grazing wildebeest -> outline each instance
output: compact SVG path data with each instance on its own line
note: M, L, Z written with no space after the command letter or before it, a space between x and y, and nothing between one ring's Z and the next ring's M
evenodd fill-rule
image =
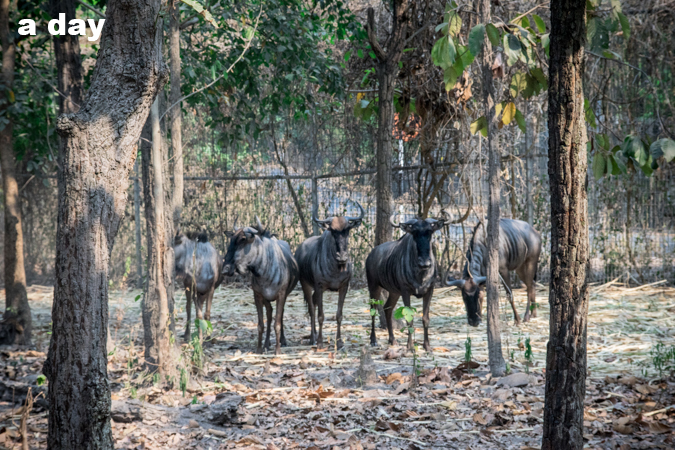
M235 270L242 275L252 273L252 286L258 317L258 330L257 353L262 353L262 336L264 329L263 304L267 312L267 331L264 349L269 351L272 316L272 301L277 301L275 322L276 344L275 353L279 355L281 345L286 346L286 341L283 330L283 315L285 302L288 295L298 283L298 266L292 254L288 243L275 238L262 225L256 216L257 227L234 228L234 232L228 234L230 240L224 263L223 272L229 276L234 275Z
M214 291L223 281L222 264L222 259L218 252L208 240L208 236L204 233L185 235L178 230L174 240L175 268L177 278L183 280L186 296L187 323L184 338L187 342L190 337L191 315L191 304L194 297L196 315L198 319L210 320L210 314ZM202 315L204 300L206 304L205 313Z
M424 350L431 351L428 334L430 303L433 293L436 274L436 266L432 246L432 234L443 227L446 221L445 217L438 220L429 218L425 220L415 219L399 224L394 221L395 214L390 217L391 226L401 228L406 234L398 240L384 243L374 248L366 259L366 272L369 291L371 299L379 299L382 289L388 291L389 295L384 307L389 337L389 344L395 345L393 330L393 313L399 298L403 297L404 306L410 307L410 296L423 297ZM372 317L370 342L373 346L377 345L375 330L375 316ZM413 349L412 336L409 332L407 344L409 350Z
M343 305L352 275L352 265L349 259L349 236L350 230L360 225L365 214L365 209L357 202L360 212L359 217L339 216L332 217L322 220L313 216L313 220L325 230L321 236L310 237L301 244L296 251L295 256L299 269L299 278L311 320L310 344L322 346L322 330L324 318L323 303L323 292L327 290L339 292L337 311L336 315L337 325L337 348L342 348L341 328ZM318 307L318 316L319 326L318 337L316 330L315 307Z
M531 316L536 318L536 309L532 308L535 303L535 285L538 262L541 251L541 238L538 232L526 222L510 219L500 219L499 248L499 273L508 292L508 298L512 307L516 324L520 323L520 318L514 304L509 277L509 272L515 270L521 280L527 287L528 298L524 321L528 322ZM461 290L467 313L467 319L470 326L477 326L481 323L483 294L480 288L486 281L487 265L486 228L481 221L474 229L473 235L466 256L467 262L464 267L462 279L456 280L449 278L446 282L446 286L458 286Z

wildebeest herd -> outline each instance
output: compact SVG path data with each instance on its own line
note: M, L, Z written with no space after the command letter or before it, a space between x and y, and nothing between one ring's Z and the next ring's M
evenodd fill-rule
M311 237L301 243L293 255L289 243L278 239L256 217L256 225L237 228L227 234L229 244L223 260L204 234L188 235L178 232L174 241L176 276L183 281L186 291L187 310L186 341L190 337L191 304L194 299L197 318L209 320L213 293L226 276L251 274L253 292L258 318L257 352L269 351L272 322L276 337L275 354L286 344L283 316L287 297L300 281L311 322L310 344L322 347L324 317L323 294L326 290L338 292L336 345L343 348L341 329L343 307L353 270L349 255L349 233L361 224L365 215L363 207L357 203L360 213L358 217L336 216L321 220L313 216L313 220L325 231L319 236ZM389 293L383 311L390 344L394 346L393 313L400 297L409 308L411 295L423 299L424 350L430 351L429 334L429 311L437 276L437 266L433 251L434 234L449 223L444 211L440 218L413 219L397 224L394 215L390 218L391 225L406 232L400 239L376 246L366 258L365 267L370 298L379 301L383 290ZM524 321L536 316L534 304L536 272L541 248L541 236L527 222L501 218L499 241L499 273L508 294L516 323L521 322L513 301L508 273L514 269L527 288L528 298ZM486 226L481 222L474 228L461 280L446 279L444 285L460 287L469 325L480 325L483 299L481 287L486 281ZM377 346L374 315L371 324L370 344ZM276 313L273 321L272 302L276 302ZM409 333L407 347L412 348L412 337ZM265 324L263 307L267 318L267 329Z

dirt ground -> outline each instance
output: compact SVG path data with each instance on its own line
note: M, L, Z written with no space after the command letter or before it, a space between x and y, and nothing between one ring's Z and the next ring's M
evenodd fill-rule
M182 377L184 391L180 390L180 371L174 376L174 390L158 386L143 371L143 348L139 290L115 291L110 294L110 331L115 344L109 364L113 404L113 432L117 448L124 449L391 449L491 448L518 449L539 448L542 432L545 354L548 335L548 290L542 286L537 293L539 317L516 328L511 313L502 306L502 340L512 376L492 380L487 371L485 324L477 328L467 327L462 300L457 291L437 288L432 302L430 332L433 355L418 350L419 385L412 384L413 355L386 345L386 331L378 329L379 347L372 350L372 365L364 364L377 372L375 378L368 380L368 372L359 372L361 348L368 343L370 317L366 290L349 291L342 325L346 351L334 351L336 294L326 294L324 338L329 340L324 351L308 346L309 320L300 291L294 291L287 302L284 322L289 343L280 356L254 354L257 319L250 289L228 286L216 292L212 312L213 340L205 345L203 371ZM675 378L656 370L666 351L675 347L675 289L655 287L592 286L588 330L588 374L585 417L585 436L588 449L675 448ZM21 404L30 385L35 393L45 389L36 383L48 347L52 288L32 285L29 296L34 316L34 350L0 349L0 447L20 448ZM27 437L30 448L46 448L47 410L41 397L27 416ZM177 331L180 343L185 325L184 294L179 291ZM183 344L179 367L189 367L196 355L192 345ZM525 304L525 290L514 290L521 315ZM465 362L468 338L473 363L468 370ZM416 319L416 339L422 341L421 318ZM405 343L405 335L397 332L398 343ZM420 300L412 303L421 311Z

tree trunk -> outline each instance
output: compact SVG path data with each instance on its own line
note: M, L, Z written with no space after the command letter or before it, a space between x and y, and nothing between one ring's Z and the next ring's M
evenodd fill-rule
M172 106L170 127L173 162L173 176L172 217L174 230L179 228L183 204L184 185L183 180L184 172L182 142L182 112L180 104L173 106L181 97L181 67L180 44L180 13L176 2L174 2L170 12L169 46L170 68L170 97L169 106Z
M587 339L588 290L587 277L589 257L588 248L587 198L587 140L584 116L583 74L584 42L586 34L585 0L558 0L551 2L551 16L558 18L552 22L550 52L548 107L549 145L549 172L551 203L551 273L549 298L550 310L550 332L547 350L544 422L542 449L583 449L583 420L586 372L587 368Z
M63 157L60 175L54 298L52 313L52 333L48 356L43 370L49 381L49 416L48 449L113 449L110 420L110 388L107 376L108 275L110 254L124 213L130 172L136 156L135 147L155 96L166 79L166 71L158 47L157 20L161 4L160 0L139 0L135 2L111 0L108 6L98 57L87 97L76 114L60 116L57 127L60 137L60 153Z
M170 209L171 204L164 190L164 181L161 134L159 120L158 100L152 106L150 117L144 133L146 139L151 136L152 142L151 147L144 139L142 148L143 178L147 230L148 258L147 286L142 305L144 332L146 370L168 375L175 371L175 365L170 337L175 331L173 316L173 274L174 266L173 249L171 244L172 230L172 219L164 212Z
M393 212L392 173L392 140L394 111L393 98L395 78L395 74L388 73L386 63L377 63L377 73L379 86L378 117L378 127L376 137L376 215L375 246L379 245L392 239L393 229L389 220Z
M135 231L135 238L137 273L137 289L143 289L143 271L142 246L142 236L140 208L140 182L139 177L140 177L138 161L136 161L134 165L134 171L135 175L134 184L134 209Z
M494 142L497 131L495 120L495 105L492 72L492 50L490 41L486 39L481 53L483 101L485 109L485 116L488 124L487 145L489 181L488 220L486 246L487 250L487 273L486 304L488 348L489 364L492 376L503 376L506 366L502 351L499 318L499 239L500 197L501 189L499 176L501 160L499 145ZM482 23L490 23L491 19L490 0L480 0L479 7Z
M15 170L16 164L12 138L13 126L12 119L8 114L8 105L12 103L8 95L13 86L15 66L16 48L9 31L9 0L0 0L0 33L2 48L2 78L4 97L0 111L7 122L3 125L0 121L0 161L3 181L5 230L4 239L4 254L5 310L0 327L0 344L12 344L27 345L31 344L32 325L31 312L27 297L24 261L22 220L19 190Z
M393 5L392 30L384 45L380 44L377 35L373 8L369 8L367 12L367 23L366 27L371 47L377 58L376 69L378 80L378 128L376 138L376 162L377 166L376 189L376 213L375 246L391 240L393 232L389 219L393 211L392 178L392 140L394 113L394 91L396 76L399 69L398 64L404 48L408 25L408 10L409 0L394 0ZM386 53L383 48L387 49Z
M59 115L77 112L83 101L83 79L79 40L79 36L72 36L67 34L62 36L53 35L55 60L57 68ZM65 13L67 23L76 17L77 0L49 0L49 7L51 18L57 19L59 13Z

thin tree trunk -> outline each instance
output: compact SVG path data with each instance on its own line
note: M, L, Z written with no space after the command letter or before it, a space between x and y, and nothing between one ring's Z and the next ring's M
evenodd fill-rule
M483 99L488 127L487 144L489 181L488 220L486 245L487 249L487 286L486 291L488 352L490 369L493 376L502 376L505 372L506 366L502 351L499 318L499 241L500 197L501 189L499 175L501 159L499 145L495 141L497 130L495 122L495 108L494 91L491 66L492 66L492 48L489 40L485 38L485 44L481 54ZM482 23L490 23L491 19L490 0L480 0L479 7Z
M84 90L83 85L83 73L80 53L79 36L66 35L61 36L57 35L53 36L55 58L57 69L58 88L60 93L58 96L59 114L68 114L77 112L83 101ZM49 7L51 18L57 19L59 13L65 13L67 23L76 17L77 0L49 0Z
M589 263L587 209L587 140L584 113L583 75L584 41L586 34L586 0L556 0L551 3L551 17L558 18L552 22L550 52L548 107L549 147L549 163L548 168L551 199L551 268L549 301L550 307L550 331L547 349L545 403L542 449L583 449L583 416L587 363L588 267Z
M12 119L7 113L7 107L10 103L9 94L13 86L15 66L16 49L9 30L9 0L0 0L0 35L2 47L2 83L4 84L1 95L5 96L0 107L0 112L7 121L3 126L0 122L0 162L2 174L4 199L4 271L5 293L5 310L0 327L0 344L12 344L27 345L31 344L32 326L31 312L27 297L24 261L22 218L19 191L15 170L16 166L12 137L13 127Z
M170 210L171 203L167 199L164 188L164 181L161 132L159 121L159 108L157 99L152 107L144 135L152 138L152 146L148 145L144 139L142 148L143 179L147 229L148 259L147 285L142 305L144 332L146 369L152 372L158 372L164 375L169 375L176 370L170 338L175 329L171 312L173 311L173 249L171 245L172 229L172 219L166 215L165 211Z
M171 122L170 126L172 151L174 160L173 165L173 176L172 217L174 229L180 228L180 221L183 205L184 184L183 181L184 172L182 142L182 110L180 105L175 105L171 112ZM181 67L180 44L180 15L177 2L173 2L173 6L170 12L169 46L170 68L170 85L171 85L169 105L173 105L181 99Z
M138 160L134 165L135 178L134 181L134 207L136 256L137 270L137 289L143 289L143 270L142 247L142 236L140 208L141 199L140 198L140 182L139 177L140 177Z
M392 175L392 148L394 112L394 91L396 76L399 69L398 64L404 48L408 25L408 10L409 0L393 0L392 30L384 45L380 44L377 34L373 7L367 10L367 32L371 47L377 58L376 69L378 80L378 127L376 137L376 166L377 170L376 185L376 213L375 246L391 240L393 231L389 219L393 212Z
M43 369L49 381L49 416L48 449L113 449L110 414L110 388L107 375L108 275L110 254L124 213L130 174L136 155L135 148L152 103L167 75L158 47L157 20L161 4L160 0L140 0L133 2L110 0L91 86L86 99L77 113L60 117L57 127L60 137L60 153L63 157L59 183L59 200L52 332L48 356Z

